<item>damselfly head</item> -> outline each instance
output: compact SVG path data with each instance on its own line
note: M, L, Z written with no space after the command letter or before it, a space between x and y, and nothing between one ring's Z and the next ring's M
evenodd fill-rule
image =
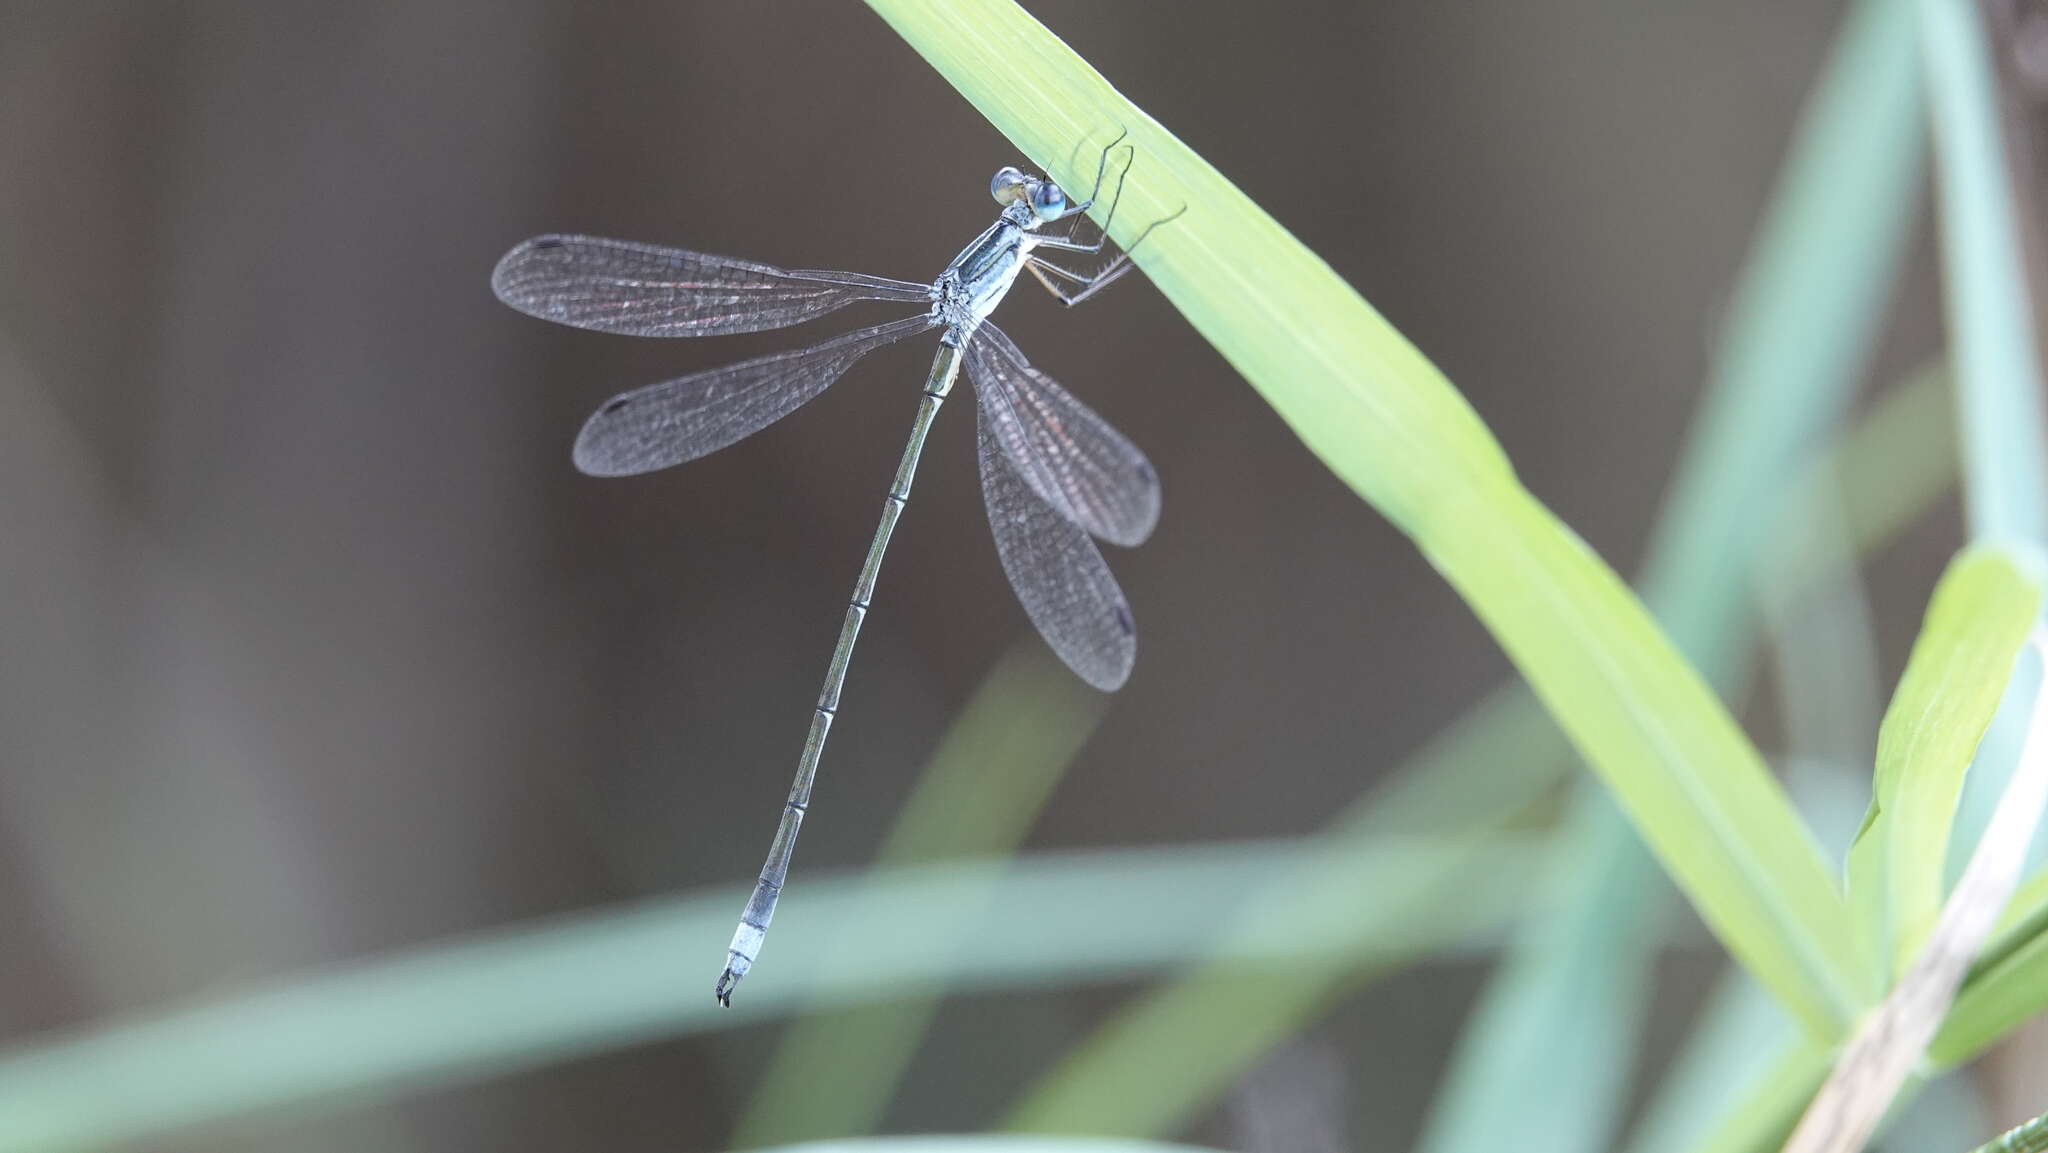
M1006 216L1027 229L1058 219L1068 209L1064 192L1052 181L1029 175L1014 166L1007 166L997 171L991 182L991 196L1007 209Z
M991 183L991 195L997 203L1006 206L1016 203L1028 195L1030 185L1034 182L1015 166L1006 166L996 172Z

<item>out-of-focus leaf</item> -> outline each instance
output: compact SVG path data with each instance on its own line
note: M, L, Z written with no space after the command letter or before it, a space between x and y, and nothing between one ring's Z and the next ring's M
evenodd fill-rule
M1767 1053L1755 1055L1752 1066L1755 1070L1747 1089L1735 1107L1724 1112L1702 1138L1684 1148L1684 1153L1763 1153L1777 1149L1828 1072L1832 1051L1802 1040L1774 1056Z
M1712 1145L1707 1136L1753 1106L1744 1104L1758 1089L1758 1055L1787 1052L1796 1042L1795 1030L1782 1012L1739 968L1730 966L1700 1010L1692 1034L1671 1065L1624 1147L1630 1153L1670 1153ZM1786 1108L1778 1130L1781 1135L1790 1125L1800 1101ZM1816 1072L1808 1091L1822 1076Z
M1946 309L1964 438L1965 508L1974 538L2048 542L2048 416L2044 416L2039 362L2017 213L1999 119L1999 97L1981 17L1972 0L1916 0L1933 117Z
M1452 905L1476 896L1468 890L1478 862L1458 862L1455 846L1465 844L1481 856L1498 833L1465 833L1442 838L1452 854L1434 862L1409 861L1404 869L1383 869L1357 854L1356 846L1372 842L1354 833L1327 839L1324 855L1303 871L1272 886L1258 903L1263 915L1255 921L1224 922L1208 959L1196 971L1122 1009L1113 1026L1099 1031L1041 1080L1004 1122L1012 1128L1148 1134L1166 1131L1208 1100L1215 1088L1302 1027L1345 987L1415 959L1413 921L1435 921ZM1355 905L1368 893L1382 920L1359 920L1351 954L1336 953L1289 963L1248 965L1231 954L1301 919L1325 918L1333 910ZM1482 724L1447 735L1446 746L1475 746L1516 726L1492 729ZM1434 791L1417 788L1389 811L1424 812ZM1517 786L1495 790L1490 805L1513 800ZM1468 760L1469 774L1500 761ZM1510 705L1484 719L1511 719Z
M1895 538L1955 487L1957 464L1952 376L1945 361L1933 360L1907 375L1904 380L1884 392L1839 444L1832 458L1819 461L1840 497L1844 531L1859 555L1867 555Z
M1537 903L1467 1024L1450 1075L1434 1100L1419 1148L1425 1153L1446 1153L1498 1147L1520 1116L1524 1127L1512 1146L1536 1153L1594 1152L1607 1144L1629 1092L1627 1072L1650 975L1644 962L1655 949L1665 918L1641 915L1659 879L1643 858L1633 832L1604 794L1588 793L1569 820ZM1635 866L1588 873L1589 864L1609 861Z
M1329 855L1324 844L1293 842L1045 855L982 863L956 862L863 875L813 878L790 892L777 934L776 976L724 1011L693 982L677 980L676 960L722 940L745 890L727 887L676 900L569 918L408 953L271 989L18 1045L0 1053L0 1151L45 1150L112 1144L180 1126L284 1104L304 1105L348 1092L407 1093L651 1040L767 1021L803 1008L892 998L935 979L957 990L1024 987L1121 978L1213 952L1218 918L1238 918L1263 933L1234 939L1236 960L1284 970L1336 956L1357 958L1366 932L1397 956L1422 948L1450 948L1503 921L1519 901L1537 849L1527 841L1498 836L1479 849L1399 837L1351 849L1387 879L1435 873L1449 852L1459 899L1399 917L1394 898L1368 890L1281 925L1257 901L1275 884ZM826 965L828 947L846 951Z

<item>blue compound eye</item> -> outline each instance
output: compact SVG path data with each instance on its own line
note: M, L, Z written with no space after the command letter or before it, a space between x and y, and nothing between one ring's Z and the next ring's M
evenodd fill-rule
M1066 199L1060 188L1051 182L1041 182L1033 189L1031 195L1031 206L1036 214L1041 220L1048 221L1055 219L1065 211Z

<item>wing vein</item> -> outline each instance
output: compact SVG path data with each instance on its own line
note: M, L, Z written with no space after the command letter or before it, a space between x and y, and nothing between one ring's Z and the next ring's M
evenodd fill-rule
M773 354L642 387L613 397L588 419L575 445L574 458L578 469L599 476L635 475L693 460L753 434L816 397L869 351L936 326L931 317L921 315L857 330L807 348Z

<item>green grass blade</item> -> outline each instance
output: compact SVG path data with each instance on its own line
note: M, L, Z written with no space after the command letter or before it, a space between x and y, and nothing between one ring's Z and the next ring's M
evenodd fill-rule
M972 856L1005 856L1015 851L1058 782L1102 716L1109 698L1085 687L1034 638L999 662L953 722L877 855L876 865L901 865ZM937 1009L943 983L919 984L914 994L891 1002L822 1012L800 1018L785 1035L735 1129L734 1147L744 1148L875 1130Z
M1484 890L1502 879L1486 874L1479 862L1492 855L1493 836L1448 841L1452 851L1432 862L1406 862L1398 872L1359 857L1355 838L1333 843L1311 869L1274 885L1258 903L1265 916L1239 924L1213 945L1222 955L1121 1012L1116 1027L1101 1030L1045 1077L1003 1123L1011 1129L1139 1135L1172 1130L1208 1101L1216 1089L1320 1013L1345 988L1415 960L1420 942L1440 935L1431 927L1466 900L1494 901ZM1373 909L1373 917L1355 916L1349 948L1299 962L1251 965L1228 956L1268 933L1342 908ZM1462 861L1453 847L1463 842L1473 852Z
M2023 662L2016 672L1978 749L1978 754L1964 782L1963 793L1951 826L1946 874L1950 886L1959 879L2015 769L2027 739L2032 712L2030 704L2040 689L2040 668L2035 662Z
M1966 770L2011 678L2016 656L2032 628L2042 602L2040 581L1997 548L1966 549L1950 566L1935 591L1907 667L1881 725L1871 805L1849 855L1850 893L1887 980L1916 957L1941 908L1949 831Z
M1688 1148L1739 1102L1755 1076L1758 1054L1787 1052L1798 1040L1796 1028L1780 1009L1738 966L1726 966L1696 1018L1696 1024L1667 1068L1623 1148L1629 1153L1664 1153ZM1863 812L1867 790L1863 765L1847 766L1808 763L1791 765L1785 775L1801 807L1836 857L1844 856ZM1921 388L1930 381L1941 400L1940 377L1920 374L1907 389ZM1876 731L1873 719L1864 738Z
M1640 844L1606 795L1589 788L1566 826L1535 916L1525 919L1504 961L1468 1020L1443 1085L1433 1101L1418 1149L1423 1153L1449 1153L1505 1146L1536 1153L1591 1153L1606 1147L1629 1095L1629 1071L1641 1013L1650 985L1647 961L1656 949L1664 918L1644 913L1662 882L1642 857Z
M1007 855L1023 840L1049 796L1106 712L1111 698L1080 683L1034 635L1004 656L954 720L877 854L878 865L910 865L971 856Z
M1281 982L1216 959L1129 1003L1021 1097L1005 1123L1021 1129L1139 1134L1165 1132L1187 1121L1273 1045L1301 1028L1351 988L1388 971L1397 960L1382 952L1370 960L1296 968ZM1524 686L1511 684L1486 697L1393 771L1332 826L1337 837L1368 838L1397 830L1485 830L1511 820L1569 767L1570 748ZM1930 367L1885 393L1828 456L1816 462L1802 484L1842 491L1846 532L1859 555L1881 548L1953 488L1954 441L1943 434L1952 418L1947 373ZM1291 878L1271 899L1300 902L1304 881ZM1188 1055L1170 1064L1150 1059L1158 1051ZM1362 874L1348 879L1355 886L1371 882Z
M1702 407L1652 542L1642 586L1645 602L1699 671L1725 692L1741 676L1753 645L1756 615L1749 577L1775 525L1755 509L1785 504L1814 451L1843 421L1910 237L1921 150L1911 0L1865 0L1853 7L1793 142L1780 182L1738 281ZM1418 1147L1425 1153L1446 1153L1511 1145L1552 1153L1591 1153L1608 1147L1624 1106L1666 895L1638 839L1609 799L1587 789L1563 843L1546 917L1530 921L1507 954L1462 1035Z
M1946 312L1959 388L1965 455L1965 504L1972 533L1977 538L2048 541L2048 455L2037 350L2030 317L2031 297L2022 261L2024 251L1999 122L2000 102L1980 13L1972 0L1917 0L1935 132L1940 237L1946 286Z
M1740 1108L1746 1091L1753 1091L1758 1054L1784 1052L1796 1043L1795 1031L1780 1009L1740 969L1732 968L1720 978L1699 1013L1695 1027L1672 1062L1625 1144L1626 1153L1665 1153L1692 1148ZM1790 1107L1794 1114L1801 1102Z
M1548 705L1608 783L1646 840L1725 946L1816 1036L1835 1035L1868 995L1854 962L1847 913L1813 839L1756 753L1704 685L1679 660L1610 570L1599 564L1532 499L1521 497L1519 506L1492 518L1476 507L1463 523L1489 526L1488 543L1458 535L1436 559L1496 629Z
M2002 913L1986 937L1941 1030L1928 1047L1927 1057L1937 1065L1950 1065L1970 1059L1994 1041L2048 1005L2048 880L2038 875L2015 887ZM2010 855L2024 850L2019 839L2023 831L2031 837L2031 822L2038 817L2025 799L2007 798L2000 803L1995 819L1948 902L1953 905L1970 885L1972 872L1989 872L2001 866L1979 864L1988 850ZM2038 774L2041 749L2031 747L2022 753L2037 759L2022 768ZM2002 822L2007 843L2001 848L1987 838L1997 835ZM2043 702L2037 702L2032 724L2039 725ZM2028 745L2040 743L2040 732L2029 732ZM2029 683L2041 683L2038 667ZM2016 778L2010 788L2021 789L2023 781ZM2022 661L2022 667L2039 661Z
M1729 552L1746 565L1777 526L1756 510L1774 505L1793 473L1838 427L1862 375L1910 237L1921 157L1911 0L1863 0L1849 8L1839 40L1789 148L1780 181L1737 282L1698 418L1648 551L1642 582L1645 599L1674 633L1691 638L1680 646L1705 668L1732 668L1747 660L1749 644L1717 640L1721 625L1740 611L1740 594L1729 591ZM1721 642L1737 651L1718 653Z
M1025 1093L1003 1122L1009 1129L1141 1135L1171 1131L1208 1104L1232 1078L1254 1064L1273 1046L1301 1029L1345 991L1420 957L1419 951L1390 949L1380 926L1359 922L1353 952L1279 972L1246 967L1225 957L1235 942L1219 939L1205 963L1128 1003ZM1528 810L1566 772L1568 752L1553 725L1526 690L1516 686L1498 691L1440 734L1333 824L1327 851L1310 870L1277 883L1263 898L1281 919L1314 916L1330 894L1366 892L1388 882L1409 898L1399 907L1414 917L1428 915L1437 903L1455 898L1462 869L1448 854L1431 873L1385 878L1354 850L1395 830L1461 832L1445 842L1484 852L1489 833ZM1155 1060L1161 1051L1178 1054L1173 1062Z
M1970 1060L2020 1024L2048 1007L2048 871L2034 874L2017 889L1977 959L1939 1033L1928 1049L1928 1061L1936 1067L1951 1067Z
M1237 962L1279 969L1355 954L1359 924L1375 924L1389 950L1448 949L1506 920L1538 849L1523 839L1495 838L1477 852L1428 840L1394 838L1355 849L1379 876L1394 878L1439 870L1447 853L1459 864L1461 893L1483 897L1397 922L1380 894L1362 894L1278 935L1257 902L1270 888L1326 857L1326 845L1300 842L1042 855L976 865L960 862L809 880L786 897L792 911L778 928L777 975L727 1011L676 975L675 958L724 936L745 890L726 886L680 899L566 918L403 954L260 991L0 1050L0 1149L7 1153L104 1145L255 1110L364 1093L412 1093L656 1039L758 1023L824 1003L841 1005L890 998L927 981L973 991L1126 978L1214 949L1217 918L1241 915L1269 932L1235 941ZM827 965L820 958L829 947L848 951Z
M1146 223L1186 209L1186 215L1153 233L1137 259L1165 295L1265 398L1321 461L1412 538L1484 622L1588 761L1599 772L1715 933L1817 1035L1834 1036L1867 999L1846 907L1809 833L1738 727L1614 573L1516 481L1505 457L1476 414L1434 366L1325 265L1207 163L1118 93L1080 58L1009 0L870 0L871 6L1024 152L1063 182L1077 187L1089 154L1126 128L1139 160L1124 191L1117 232L1127 242Z
M2040 747L2048 700L2036 700L2027 750L1962 877L1945 900L1940 897L1942 850L1960 779L1995 708L2013 679L2022 642L2031 636L2042 601L2042 574L2033 555L1982 544L1957 556L1937 589L1907 672L1881 730L1874 803L1851 855L1851 881L1863 881L1858 906L1877 910L1871 919L1891 932L1879 944L1905 940L1897 976L1883 1001L1861 1020L1786 1146L1787 1153L1856 1153L1878 1126L1923 1059L1972 964L2020 882L2026 850L2048 796L2048 757ZM1914 913L1910 903L1924 887L1940 909L1926 925L1887 923L1890 917Z
M2022 259L2019 208L2012 196L2012 174L1999 121L2001 104L1982 16L1974 0L1917 0L1935 131L1946 311L1958 378L1965 455L1966 509L1973 537L2048 544L2048 430L2044 430L2038 348L2031 322L2033 302ZM1958 875L2002 791L2026 737L2026 719L2037 686L2030 673L2014 682L1966 788L1952 839L1951 875Z

